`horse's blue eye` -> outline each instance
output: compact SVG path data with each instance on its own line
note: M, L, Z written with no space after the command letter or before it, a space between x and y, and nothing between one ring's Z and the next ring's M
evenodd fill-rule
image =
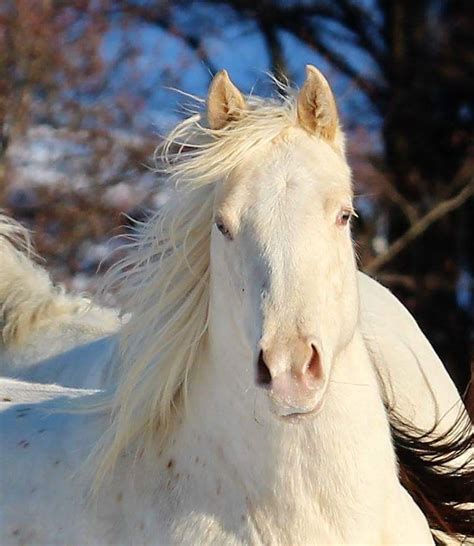
M231 240L233 239L232 235L228 229L223 222L218 220L218 221L215 222L215 224L217 228L220 232L226 239Z
M351 218L353 214L352 211L348 210L342 210L339 214L337 220L337 224L341 226L343 226L347 225Z

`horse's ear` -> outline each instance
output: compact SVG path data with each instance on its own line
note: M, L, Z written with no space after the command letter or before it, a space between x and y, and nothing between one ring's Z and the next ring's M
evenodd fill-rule
M306 80L298 95L297 104L297 113L299 122L304 129L325 139L332 142L336 139L336 134L339 127L339 119L335 99L330 87L326 79L318 69L311 65L306 65Z
M221 70L216 74L211 83L209 90L207 102L208 119L211 129L222 129L231 121L238 119L241 114L246 110L246 103L242 94L231 81L226 70Z

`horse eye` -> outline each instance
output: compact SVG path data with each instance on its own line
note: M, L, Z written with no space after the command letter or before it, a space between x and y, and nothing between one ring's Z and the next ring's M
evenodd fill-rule
M216 220L215 224L217 228L224 237L229 240L232 240L233 238L231 233L225 225L221 220Z
M346 209L342 209L344 210L341 210L338 216L336 221L337 225L342 226L344 226L348 224L353 214L352 210Z

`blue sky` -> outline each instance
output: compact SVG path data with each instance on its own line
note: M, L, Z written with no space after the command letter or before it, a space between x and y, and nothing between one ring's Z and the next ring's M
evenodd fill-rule
M178 38L152 25L141 22L130 24L125 31L121 26L119 19L115 19L103 42L103 55L109 62L119 56L124 43L134 46L140 53L134 59L133 63L123 63L114 75L112 90L127 87L129 91L143 97L144 107L137 115L138 126L147 127L153 126L160 131L176 121L183 98L177 93L170 91L167 87L176 87L185 92L202 96L206 94L210 79L209 71L196 54ZM265 72L269 70L269 61L264 42L252 22L240 22L227 10L200 4L191 13L177 12L176 19L183 28L200 25L199 35L204 37L203 43L208 56L217 69L226 68L237 86L246 93L269 94L272 90ZM282 33L281 37L292 77L297 85L301 85L304 79L304 66L309 63L315 64L327 75L334 88L344 122L349 126L363 124L374 130L378 129L380 121L365 96L346 78L339 74L318 54L300 43L289 34ZM376 68L366 54L341 40L336 44L341 53L364 74L376 74ZM339 30L328 25L328 41L336 45L330 33ZM223 28L218 28L221 20Z

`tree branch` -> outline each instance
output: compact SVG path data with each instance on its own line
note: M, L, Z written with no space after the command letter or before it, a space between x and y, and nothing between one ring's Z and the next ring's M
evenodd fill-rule
M394 184L385 176L380 176L380 184L384 187L384 192L389 199L394 203L399 206L405 216L411 225L415 224L419 217L416 207L411 204L398 190Z
M275 77L281 81L285 81L289 76L282 45L278 35L278 30L264 14L260 14L258 21L259 27L265 41L270 61L270 68Z
M322 20L339 22L355 35L355 41L371 40L369 34L360 37L358 25L363 25L364 12L349 4L346 0L344 12L338 2L301 3L290 6L269 2L265 7L265 30L259 25L270 49L274 38L269 33L275 34L280 30L285 30L311 49L315 50L329 61L340 72L351 79L369 98L377 110L382 111L385 92L384 84L376 80L363 75L348 62L347 58L325 44L317 27L316 23ZM248 20L259 19L258 10L259 3L243 0L213 0L213 5L230 5L238 15ZM376 62L381 60L380 53L376 49L375 43L371 43L371 49L368 53L373 55ZM351 19L352 27L348 26L347 18ZM271 64L277 64L274 57Z
M374 23L368 12L364 8L350 0L339 0L343 14L342 18L346 27L354 33L359 43L372 57L377 64L382 72L386 61L384 53L380 49L374 34L379 34L379 30Z
M381 98L383 91L378 82L365 77L349 63L345 57L330 49L320 38L311 26L305 21L288 20L282 22L282 27L308 46L321 54L337 69L352 80L371 100L375 108L380 111L382 109Z
M472 178L456 196L450 199L443 201L435 206L414 224L400 237L390 244L386 252L373 259L364 269L368 274L374 274L395 257L413 241L421 235L434 223L452 211L458 208L474 194L474 180Z
M191 49L195 52L209 72L210 76L216 73L217 69L210 59L206 52L200 39L193 35L184 33L175 25L167 14L163 15L162 11L146 6L135 4L122 4L118 3L109 13L117 15L129 15L141 20L149 24L154 25L168 32L172 35L180 39Z

